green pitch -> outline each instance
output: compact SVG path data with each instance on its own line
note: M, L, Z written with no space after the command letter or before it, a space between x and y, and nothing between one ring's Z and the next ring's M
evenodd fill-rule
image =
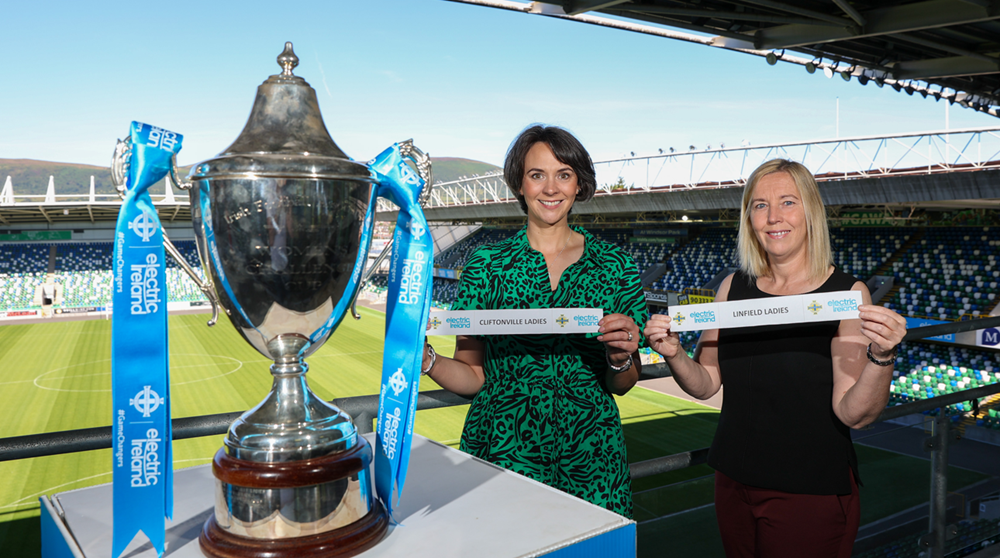
M0 405L6 415L0 423L0 438L109 425L111 421L110 380L110 321L88 321L0 326ZM249 347L224 319L213 329L204 325L208 315L188 315L169 318L173 418L246 410L259 402L270 389L269 361ZM111 449L0 463L0 556L40 556L38 497L111 481ZM633 482L637 519L640 523L640 553L662 553L660 541L696 545L715 536L714 513L701 507L690 519L675 515L662 521L657 518L711 503L710 469L704 465ZM709 446L719 417L716 410L637 387L618 401L623 421L630 461L634 462ZM385 314L361 307L362 321L346 318L328 343L308 359L310 370L308 380L313 390L324 399L379 393ZM870 498L863 495L867 521L927 500L926 461L873 450L860 453L866 483L874 492ZM467 406L417 412L416 433L457 447ZM174 442L175 468L207 464L222 443L222 435ZM453 353L454 338L432 336L431 341L441 354ZM981 478L961 471L952 487L963 486ZM424 377L421 390L440 389L434 382ZM908 492L906 498L893 497L900 489Z
M0 385L0 405L8 411L0 429L0 438L109 425L111 421L110 380L110 324L109 320L0 326L0 362L4 362ZM248 346L224 319L213 329L204 325L208 315L188 315L169 318L173 418L244 410L258 403L270 389L269 361ZM39 556L38 497L111 481L111 449L0 463L0 548L3 556ZM379 393L385 314L363 308L361 321L346 318L329 342L308 359L310 386L323 399ZM715 410L638 388L618 401L629 437L630 458L635 461L708 445L715 427ZM467 406L417 412L415 432L457 447ZM222 435L174 442L175 468L207 464L222 443ZM693 476L691 470L641 482L643 486L657 486ZM454 351L454 338L432 336L431 341L443 355ZM426 377L421 384L423 391L440 388Z

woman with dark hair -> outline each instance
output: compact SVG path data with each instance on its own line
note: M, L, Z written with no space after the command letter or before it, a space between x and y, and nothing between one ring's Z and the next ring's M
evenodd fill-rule
M723 405L707 463L715 469L716 514L727 558L850 557L860 521L858 466L849 430L866 426L877 418L887 403L897 346L906 332L905 320L890 309L873 304L866 284L834 267L824 206L814 177L802 164L777 158L756 168L744 189L738 237L739 270L721 283L715 302L853 290L860 292L859 319L703 331L692 360L680 346L678 334L670 331L670 316L653 316L645 329L651 347L665 357L679 386L694 398L708 399L725 386Z
M461 450L626 516L632 513L630 479L619 413L612 394L624 395L637 381L640 368L638 349L647 310L636 266L628 255L579 228L568 226L568 216L575 202L590 200L596 189L595 171L589 154L575 137L559 127L532 126L522 132L508 150L503 176L527 215L527 226L507 240L478 249L468 258L452 310L560 308L604 308L599 334L458 336L454 358L438 356L428 344L423 361L424 372L447 390L474 397L462 432Z

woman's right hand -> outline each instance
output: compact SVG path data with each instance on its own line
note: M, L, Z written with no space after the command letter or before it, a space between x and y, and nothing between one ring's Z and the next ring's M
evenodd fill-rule
M647 322L644 332L651 348L665 358L669 359L675 356L683 350L680 343L679 334L670 331L671 318L667 315L661 314L653 314Z

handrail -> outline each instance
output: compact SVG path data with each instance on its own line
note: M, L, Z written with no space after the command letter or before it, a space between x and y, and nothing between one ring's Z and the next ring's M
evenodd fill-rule
M910 329L904 337L902 341L909 341L953 333L957 333L1000 326L1000 316L995 316L976 320L960 321L921 327Z
M5 438L0 439L0 462L13 460L111 448L112 444L112 426L91 428ZM988 385L885 408L874 422L880 422L1000 393L1000 383ZM172 419L173 439L178 440L226 433L229 426L242 412L233 412ZM708 447L630 464L633 479L677 470L705 463L707 457ZM355 418L360 433L370 432L379 395L368 395L335 399L333 403ZM977 320L926 326L909 330L903 340L911 340L951 333L1000 326L1000 316ZM443 390L419 393L416 410L421 410L468 404L468 398ZM644 365L643 378L664 377L672 375L666 363Z
M21 459L112 448L112 426L99 427L5 438L0 439L0 462ZM172 419L173 440L225 434L230 426L244 411ZM359 432L363 433L372 432L371 421L374 417L372 410L377 409L379 396L375 395L362 396L334 399L333 403L356 419ZM470 399L444 390L419 393L416 409L420 410L468 404Z

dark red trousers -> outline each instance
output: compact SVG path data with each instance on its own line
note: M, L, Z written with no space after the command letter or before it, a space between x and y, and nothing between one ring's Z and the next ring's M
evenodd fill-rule
M848 495L818 495L796 494L748 486L738 482L721 473L715 472L715 499L717 520L727 558L850 558L860 522L860 502L858 488L852 474L852 492Z

